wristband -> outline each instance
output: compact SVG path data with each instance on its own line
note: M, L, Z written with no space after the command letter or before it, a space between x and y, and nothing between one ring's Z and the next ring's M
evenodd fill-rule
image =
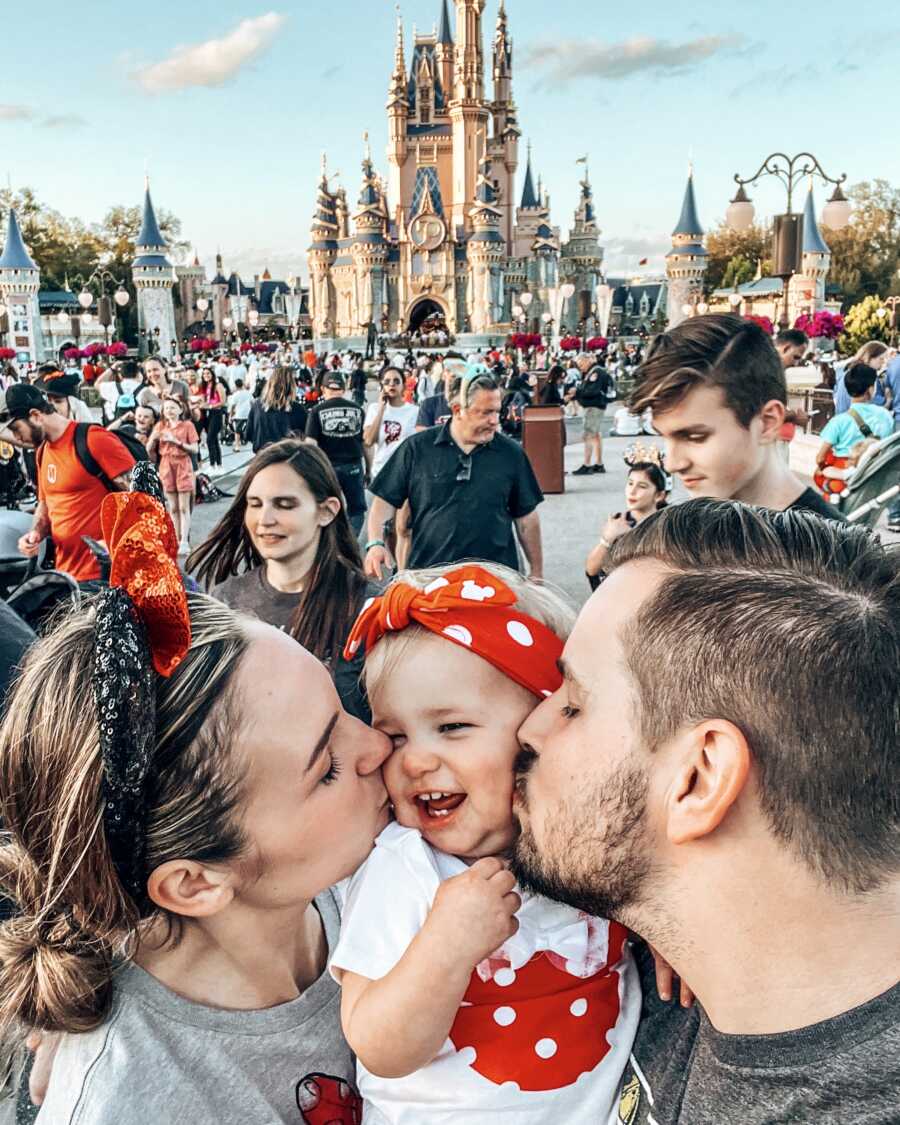
M378 539L372 540L366 543L365 548L366 552L375 547L385 547L385 541Z

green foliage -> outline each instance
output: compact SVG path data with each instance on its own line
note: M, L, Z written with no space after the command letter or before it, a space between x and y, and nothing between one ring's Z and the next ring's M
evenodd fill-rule
M900 262L900 191L882 179L856 184L846 193L853 206L851 220L843 231L822 230L832 253L832 260L828 282L840 286L846 309L868 296L898 292L897 273Z
M755 264L742 255L738 254L731 258L728 263L721 284L721 288L730 288L753 280L755 273Z
M770 233L764 226L754 225L745 231L737 232L730 229L725 223L721 223L718 227L709 233L706 240L706 246L709 255L705 286L708 292L721 288L730 287L735 283L733 279L736 272L740 273L738 284L752 280L756 273L757 263L761 263L761 276L770 276L771 264L768 258Z
M888 343L890 335L890 316L878 317L878 310L883 307L879 296L872 295L864 298L849 309L844 316L845 332L839 339L839 348L842 353L852 355L864 344L871 340L880 340Z

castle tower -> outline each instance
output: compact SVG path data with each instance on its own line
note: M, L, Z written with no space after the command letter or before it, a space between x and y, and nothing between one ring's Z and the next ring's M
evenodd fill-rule
M312 240L308 253L308 263L310 278L310 311L314 337L329 340L333 334L336 321L336 301L331 276L331 270L337 254L338 224L336 208L336 197L329 189L325 157L323 153L321 178L318 190L316 210L311 227Z
M689 174L680 216L672 235L672 249L666 257L666 270L668 279L667 314L669 329L673 328L684 319L683 305L690 303L693 294L701 287L708 264L708 253L702 243L703 229L698 220L692 170Z
M599 244L600 231L597 226L587 158L584 158L585 168L584 178L580 183L580 196L568 242L562 247L560 267L561 279L575 284L575 294L568 304L561 332L575 331L580 321L587 323L591 318L597 289L602 279L603 252Z
M388 310L385 270L388 248L385 236L385 219L384 202L378 178L375 172L367 142L362 168L363 180L356 213L353 218L355 228L354 241L351 248L356 278L357 306L357 330L363 334L371 321L378 329L382 317Z
M409 112L402 22L398 13L396 36L394 69L391 76L387 103L389 134L387 154L388 160L388 197L390 215L394 217L402 201L402 173L409 154L407 131Z
M172 357L172 341L176 334L172 289L177 277L166 255L167 245L159 229L147 182L145 191L142 225L135 247L136 255L132 265L132 275L137 294L141 355L156 351L167 359Z
M214 325L214 332L215 338L221 340L225 338L226 331L223 321L228 314L228 281L223 272L223 261L220 251L216 256L216 273L211 283L212 297L212 307L211 314Z
M508 30L505 6L501 0L498 13L493 49L493 70L494 100L492 105L493 135L490 145L492 179L499 187L498 204L502 214L501 232L506 242L507 253L512 254L515 213L514 197L515 175L518 164L518 144L521 133L517 123L516 109L512 93L512 66L513 54L512 39Z
M435 52L439 80L442 88L449 98L453 88L455 64L455 53L448 7L448 0L441 0L441 15Z
M45 358L37 294L40 286L40 271L27 249L22 238L15 210L10 208L5 244L0 260L0 296L7 309L8 336L7 344L15 349L18 359L23 362L40 362Z
M486 0L456 0L457 32L456 36L454 80L450 111L453 145L452 204L452 225L454 229L461 226L469 227L469 217L476 198L476 188L486 141L489 110L484 97L484 68L481 20Z
M472 232L467 244L467 254L470 267L470 282L468 296L468 310L472 332L476 334L488 334L500 317L503 304L502 279L502 262L505 255L505 241L501 232L502 212L496 205L496 192L489 177L490 163L486 156L480 168L476 190L476 202L470 213Z
M825 283L831 262L831 253L821 234L817 221L812 184L810 184L804 209L801 271L790 278L788 292L788 311L789 321L792 325L797 316L807 312L811 314L825 306Z
M209 319L211 314L209 309L202 313L197 307L197 299L205 295L206 274L195 252L193 262L188 265L181 265L174 267L177 280L178 300L175 309L175 320L178 340L184 337L188 325Z

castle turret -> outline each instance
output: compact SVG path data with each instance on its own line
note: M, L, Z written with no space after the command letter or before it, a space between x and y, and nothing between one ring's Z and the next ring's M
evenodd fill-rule
M147 182L145 189L142 223L136 244L132 270L133 281L137 292L138 324L141 355L157 352L167 358L171 358L173 353L172 343L176 334L172 288L176 280L175 272L167 256L167 245L159 229Z
M505 254L505 241L500 230L502 214L496 203L496 191L489 177L490 163L486 156L480 167L476 192L476 202L470 213L472 232L467 244L467 254L470 267L470 286L468 296L468 309L472 331L477 334L489 334L499 319L503 302L501 265Z
M398 12L397 20L394 69L391 76L387 103L389 135L387 152L388 162L388 189L390 213L393 217L402 200L402 172L409 155L407 132L409 112L407 92L407 80L402 21Z
M484 68L481 20L486 0L456 0L457 32L456 36L454 81L450 109L453 143L452 221L454 227L469 226L469 215L474 202L479 170L485 150L489 112L484 96Z
M667 315L669 328L673 328L685 318L683 307L691 302L693 295L701 288L708 265L708 253L702 243L703 229L698 219L692 169L689 174L680 216L672 235L672 249L666 257L666 269L668 280Z
M448 7L448 0L441 0L441 13L435 53L440 83L445 94L448 99L452 96L455 64L455 47L451 31L451 25Z
M20 360L28 362L41 362L44 351L37 295L40 285L40 270L28 251L22 238L15 209L10 209L3 253L0 257L0 297L7 308L6 315L9 328L7 340L8 345L14 348Z
M501 231L507 244L507 253L512 254L515 216L514 186L518 160L518 145L521 132L518 126L512 91L512 71L513 47L508 28L505 7L501 0L497 20L493 49L493 68L494 100L492 104L493 132L490 149L492 159L491 176L499 188L498 204L502 213Z
M216 253L216 273L211 283L212 299L212 308L211 315L214 325L214 336L219 339L224 339L226 331L223 321L228 314L228 281L223 272L223 262L221 252Z
M191 264L175 266L179 299L175 308L175 319L177 338L183 338L189 325L198 321L203 322L212 318L211 309L199 310L197 303L199 298L207 299L208 295L205 272L196 253Z
M314 337L329 339L334 331L336 312L334 291L331 279L331 269L337 254L339 230L336 208L336 198L329 189L325 157L323 153L321 178L318 190L316 210L311 227L312 240L308 253L308 264L310 276L310 310Z
M388 250L385 234L384 203L379 180L373 166L367 141L362 167L363 179L358 202L358 209L354 217L355 234L351 252L353 258L357 285L357 330L362 333L370 322L379 325L383 313L387 311L387 296L385 284L385 266Z
M575 296L568 304L565 322L560 331L576 330L579 322L587 323L591 317L598 286L602 279L603 252L599 244L600 231L597 225L588 165L585 156L585 175L580 184L580 196L568 242L562 248L560 266L561 279L575 285Z
M800 273L793 276L789 282L788 301L789 319L791 323L802 313L813 313L825 306L825 284L831 262L831 252L821 233L816 216L812 182L810 183L803 214L802 262Z

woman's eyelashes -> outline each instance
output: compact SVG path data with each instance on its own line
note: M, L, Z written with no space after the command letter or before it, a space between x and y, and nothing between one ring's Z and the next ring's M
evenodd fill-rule
M580 713L580 709L571 705L566 705L562 707L561 712L562 716L568 719L573 719Z
M341 772L341 764L332 752L330 756L330 764L328 769L320 780L322 784L327 785L334 781Z

